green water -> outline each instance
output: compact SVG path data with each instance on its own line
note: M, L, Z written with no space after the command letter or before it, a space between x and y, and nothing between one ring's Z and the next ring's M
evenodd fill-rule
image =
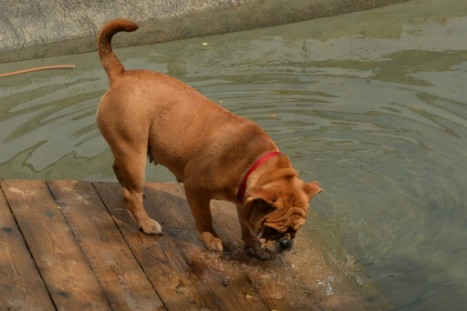
M318 179L325 191L312 202L320 223L309 223L309 235L316 228L331 239L339 238L363 270L380 288L397 310L464 310L467 303L467 65L467 2L463 0L439 1L422 0L369 11L252 31L118 50L118 54L127 68L146 68L168 73L187 82L221 105L260 124L275 140L283 152L289 155L305 180ZM74 63L78 67L71 71L47 71L0 79L0 178L19 178L113 180L112 156L95 125L95 112L100 98L108 84L95 53L0 65L0 72L47 64ZM175 180L165 169L148 166L148 180L159 181Z

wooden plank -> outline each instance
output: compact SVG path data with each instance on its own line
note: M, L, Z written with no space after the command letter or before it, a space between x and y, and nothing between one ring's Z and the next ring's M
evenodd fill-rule
M0 304L2 309L7 310L25 310L29 309L42 310L53 310L54 306L46 289L43 281L37 270L21 234L8 207L7 202L0 188Z
M102 200L113 217L128 244L137 258L152 284L169 310L198 310L205 309L214 310L218 308L206 296L207 289L202 285L197 287L190 278L188 271L187 263L170 237L166 235L156 237L143 234L139 231L136 223L127 210L124 205L120 194L121 190L120 186L116 183L105 183L100 182L93 183Z
M214 303L222 310L269 310L263 299L258 293L240 269L229 262L223 260L223 255L207 251L199 238L191 212L185 197L183 189L180 185L172 184L160 184L150 183L146 185L145 198L146 209L151 216L160 222L167 235L174 241L187 264L187 268L191 278L198 284L203 284L206 288L207 293ZM223 239L229 244L229 239ZM234 223L239 223L234 218ZM228 221L233 222L230 217Z
M118 310L166 310L163 304L132 253L105 207L102 203L96 191L90 183L75 181L53 181L48 183L50 190L55 198L80 244L97 278L101 284L113 309Z
M64 310L75 310L90 309L109 310L109 306L100 287L97 282L74 238L72 233L59 209L50 194L45 183L41 181L7 180L1 182L3 190L26 241L57 309Z

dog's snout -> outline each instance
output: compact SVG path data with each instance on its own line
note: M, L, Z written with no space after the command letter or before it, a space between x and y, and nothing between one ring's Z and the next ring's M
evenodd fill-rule
M280 239L279 243L282 249L287 249L291 247L291 242L290 237L284 237Z

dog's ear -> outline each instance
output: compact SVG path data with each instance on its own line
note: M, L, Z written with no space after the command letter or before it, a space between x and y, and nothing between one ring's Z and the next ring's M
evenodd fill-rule
M307 196L309 201L318 193L320 193L322 190L320 186L317 181L311 181L313 182L303 184L303 190Z
M249 218L250 223L254 224L258 224L263 217L268 214L274 211L276 207L274 203L277 197L273 192L267 189L260 187L253 187L248 190L248 197L246 205L246 210L248 210Z
M262 187L253 187L249 189L248 190L248 196L249 196L248 200L261 200L270 205L274 205L274 204L277 199L277 194L273 191L270 190Z

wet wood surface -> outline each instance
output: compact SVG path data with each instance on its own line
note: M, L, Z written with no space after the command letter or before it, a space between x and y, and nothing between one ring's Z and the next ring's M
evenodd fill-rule
M268 261L255 260L243 252L239 226L234 207L224 202L214 201L211 206L216 229L228 250L220 254L206 251L196 232L194 222L181 185L168 183L147 183L145 191L145 205L148 213L162 225L164 232L163 236L149 236L139 231L135 222L123 205L119 184L111 182L12 180L1 180L0 197L0 309L5 310L260 310L372 310L379 308L360 293L357 283L343 271L338 271L317 245L303 234L298 235L295 250Z

